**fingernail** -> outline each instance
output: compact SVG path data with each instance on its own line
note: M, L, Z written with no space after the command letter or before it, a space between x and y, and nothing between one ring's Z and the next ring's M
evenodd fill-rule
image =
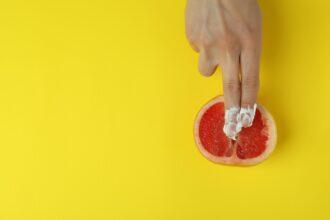
M238 118L238 121L241 123L242 127L250 127L252 126L255 115L255 113L257 106L258 105L254 104L253 107L248 106L247 108L241 108L240 111Z
M237 133L241 130L241 127L238 126L237 119L240 111L238 107L232 107L230 108L225 110L225 123L223 129L223 130L227 137L232 138L230 139L236 140Z

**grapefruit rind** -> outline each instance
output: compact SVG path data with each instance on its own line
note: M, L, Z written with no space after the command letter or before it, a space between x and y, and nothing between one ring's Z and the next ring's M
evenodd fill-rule
M199 132L199 127L201 118L208 109L215 104L220 102L224 102L223 96L217 96L204 105L197 115L195 120L194 129L194 136L197 147L203 156L204 156L212 162L220 164L244 166L254 165L266 160L273 151L275 149L277 137L277 132L275 122L272 116L262 105L258 104L258 108L261 114L265 124L268 129L268 139L266 143L266 148L264 152L260 155L258 157L245 159L241 159L237 157L236 152L230 157L224 157L226 156L221 157L213 155L206 150L203 146L200 139Z

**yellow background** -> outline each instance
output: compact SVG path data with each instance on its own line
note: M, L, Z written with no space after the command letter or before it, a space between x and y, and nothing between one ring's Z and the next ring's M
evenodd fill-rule
M264 36L261 69L262 82L259 100L274 116L278 125L279 138L277 148L269 160L257 166L246 168L229 167L213 164L202 157L195 146L192 134L193 120L200 107L211 98L222 93L219 72L211 78L204 78L197 73L197 55L189 47L184 35L184 11L185 1L130 0L126 1L83 0L35 1L1 1L0 8L0 220L26 220L145 219L330 219L330 213L330 124L329 56L330 46L329 12L330 2L325 0L265 0L260 2L263 13Z

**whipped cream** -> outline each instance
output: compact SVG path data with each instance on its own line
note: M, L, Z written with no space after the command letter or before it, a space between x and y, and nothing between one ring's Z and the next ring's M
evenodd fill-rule
M230 139L236 140L237 135L242 129L242 127L251 127L254 119L257 106L257 104L254 104L253 107L248 106L247 108L232 107L228 109L225 110L225 123L223 129L223 130L227 137L232 138Z
M240 123L242 127L248 127L252 126L253 121L254 119L257 106L257 104L254 104L253 107L248 106L247 108L241 108L237 119L238 123Z
M237 122L238 116L240 112L240 108L238 107L232 107L230 108L225 110L225 123L223 128L223 132L227 135L226 136L234 140L236 140L237 133L241 130L240 129L237 125Z

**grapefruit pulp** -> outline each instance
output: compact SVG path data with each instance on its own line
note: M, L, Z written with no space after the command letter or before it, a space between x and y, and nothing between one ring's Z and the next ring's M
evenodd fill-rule
M224 106L224 101L222 96L218 96L207 103L199 112L195 120L194 133L195 141L200 152L207 158L213 162L218 163L232 165L253 165L261 162L267 158L275 148L277 136L276 131L276 126L273 118L267 110L259 104L258 105L252 127L245 128L239 133L235 141L226 136L223 131L225 107Z

